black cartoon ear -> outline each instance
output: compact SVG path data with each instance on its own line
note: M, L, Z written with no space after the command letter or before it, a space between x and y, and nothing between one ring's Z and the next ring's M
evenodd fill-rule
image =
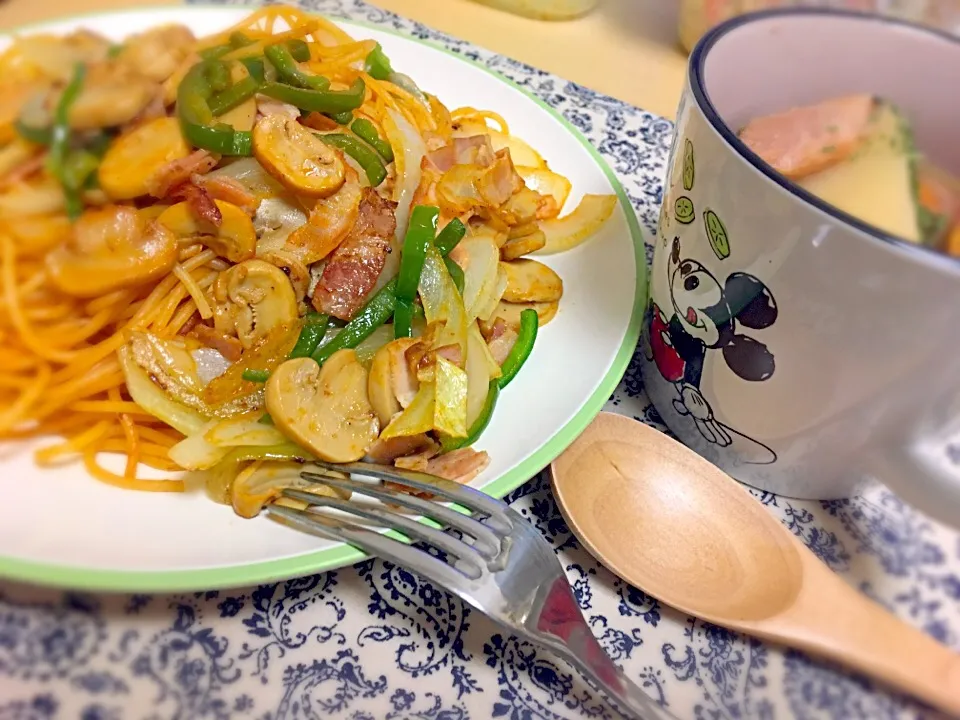
M674 265L679 265L680 261L680 238L676 235L673 240L671 251L671 260Z
M734 272L726 279L724 291L724 295L733 315L743 326L754 329L763 329L773 325L777 318L778 310L774 298L764 283L755 277L746 273Z
M725 361L731 370L740 378L750 381L763 381L771 377L775 369L774 356L770 353L765 345L745 335L735 334L722 350Z

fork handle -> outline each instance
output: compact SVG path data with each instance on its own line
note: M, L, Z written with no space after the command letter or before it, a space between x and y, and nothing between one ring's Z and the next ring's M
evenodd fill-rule
M626 714L639 720L678 720L654 701L616 666L596 639L581 611L566 579L562 577L553 582L537 611L522 625L534 641L548 646L585 676L589 678Z

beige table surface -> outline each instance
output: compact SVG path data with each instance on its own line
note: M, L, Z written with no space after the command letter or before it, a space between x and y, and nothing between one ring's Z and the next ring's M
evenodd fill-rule
M681 89L686 59L676 42L676 21L678 0L601 0L597 8L584 18L562 22L549 22L530 20L499 11L469 0L372 0L375 4L500 53L531 64L666 117L674 116ZM7 30L23 24L92 11L173 3L168 0L0 0L0 29Z

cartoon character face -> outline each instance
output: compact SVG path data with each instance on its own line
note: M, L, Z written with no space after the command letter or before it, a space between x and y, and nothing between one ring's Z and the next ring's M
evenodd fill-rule
M755 329L765 329L777 320L778 310L773 296L762 281L747 273L735 272L728 276L722 285L700 262L689 258L681 258L679 238L674 238L668 265L669 290L674 313L687 334L703 343L706 348L721 349L728 366L741 378L754 381L767 380L774 372L774 358L765 345L744 334L737 332L738 326Z
M715 346L719 338L718 320L723 320L724 311L724 294L719 282L697 261L685 259L673 268L670 278L670 293L674 310L687 332L710 347Z

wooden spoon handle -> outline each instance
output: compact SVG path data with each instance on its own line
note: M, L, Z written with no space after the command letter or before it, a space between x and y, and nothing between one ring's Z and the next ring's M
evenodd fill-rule
M920 631L908 625L879 605L857 592L812 556L804 552L804 587L793 606L781 614L764 622L763 633L788 645L831 659L884 682L941 710L960 717L960 656Z

